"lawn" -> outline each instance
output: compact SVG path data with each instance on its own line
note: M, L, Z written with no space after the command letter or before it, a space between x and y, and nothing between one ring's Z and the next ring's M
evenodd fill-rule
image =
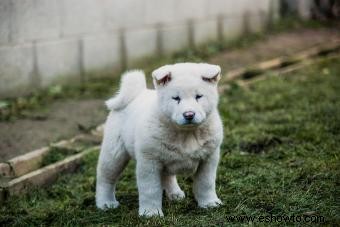
M42 225L72 226L83 225L96 225L133 226L139 225L158 226L202 226L241 225L236 221L232 222L228 221L229 216L245 215L257 217L261 216L322 216L326 224L340 224L340 210L339 205L340 187L340 59L322 62L281 78L277 77L270 77L266 80L257 82L248 89L241 88L236 85L221 95L219 108L224 122L225 135L216 185L218 194L224 203L220 208L206 210L198 208L191 192L191 177L181 176L179 181L187 196L183 201L174 203L163 198L165 218L142 219L138 217L138 197L134 173L134 165L132 161L125 171L117 187L117 197L121 204L119 208L106 211L98 211L95 206L95 172L98 152L95 152L86 157L85 163L76 174L60 176L57 183L45 189L37 189L24 196L12 198L0 208L0 225L29 225L33 226ZM290 225L299 225L292 221ZM256 218L255 225L259 224Z

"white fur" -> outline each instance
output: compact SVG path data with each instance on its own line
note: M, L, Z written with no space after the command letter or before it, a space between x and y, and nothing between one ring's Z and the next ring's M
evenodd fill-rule
M217 84L220 74L220 67L215 65L190 63L181 63L163 66L152 73L156 90L150 90L146 88L144 74L139 71L134 71L124 74L119 94L108 101L107 105L111 111L106 121L103 140L97 170L96 203L97 207L102 209L119 206L119 204L115 197L115 187L118 178L130 158L136 159L137 163L136 170L139 199L139 215L153 216L158 215L163 216L162 209L162 195L163 189L169 199L181 199L185 197L176 180L176 174L186 173L193 175L193 192L199 206L204 208L217 206L222 203L215 193L215 180L219 157L219 149L223 136L223 128L217 108L218 101ZM196 114L190 122L184 119L183 112L191 111ZM171 78L164 83L158 83L169 74ZM206 81L201 78L218 78L213 81ZM180 103L172 98L177 96L181 98ZM197 100L197 95L203 95Z
M123 74L122 77L121 84L121 88L117 96L106 101L106 106L107 106L109 110L117 111L126 107L141 91L145 90L146 86L144 71L134 70L133 71L129 71Z

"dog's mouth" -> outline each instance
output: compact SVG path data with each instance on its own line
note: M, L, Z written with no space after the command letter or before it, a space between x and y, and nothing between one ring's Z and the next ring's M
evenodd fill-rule
M177 121L176 123L177 127L184 129L192 129L198 127L201 123L202 122L190 121L185 121L178 123Z
M194 123L186 123L180 126L187 127L195 127L199 125L200 124Z
M189 131L191 130L195 130L198 126L198 124L181 124L183 125L176 124L176 128L179 130L186 130L184 131L189 130Z

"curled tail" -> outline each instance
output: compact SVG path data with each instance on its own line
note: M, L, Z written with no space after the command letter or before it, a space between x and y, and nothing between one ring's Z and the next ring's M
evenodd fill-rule
M122 77L120 87L118 94L114 97L106 101L106 105L109 110L112 110L117 111L123 109L139 95L142 91L146 89L146 82L144 72L140 70L132 70L134 71L129 71L123 74Z

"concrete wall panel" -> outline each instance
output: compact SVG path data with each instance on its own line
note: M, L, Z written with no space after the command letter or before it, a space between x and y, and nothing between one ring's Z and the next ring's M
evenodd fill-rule
M216 19L212 20L201 21L194 23L194 41L195 45L198 45L216 40L217 40L217 36L218 32L217 26L218 24Z
M163 49L165 53L172 53L172 52L180 50L188 46L189 46L189 34L188 27L186 24L178 25L166 27L167 28L162 29L161 34L162 32L162 37Z
M89 73L93 71L102 70L106 72L111 70L112 72L120 67L120 49L119 36L117 35L111 34L109 35L97 36L91 37L87 37L83 39L83 49L84 53L83 57L84 61L85 72Z
M1 0L0 3L0 44L5 44L9 42L10 36L10 19L9 21L10 15L10 1L8 0Z
M177 14L175 10L176 4L175 6L176 2L174 1L166 1L152 0L148 0L144 5L145 19L145 23L148 24L169 23L173 22L177 20Z
M48 42L37 45L37 62L39 73L41 77L41 85L46 86L49 84L60 81L62 79L69 76L80 77L80 71L79 60L80 62L79 53L79 41L74 39L75 40L66 40L55 42Z
M141 29L143 30L130 31L126 32L125 36L126 40L126 47L127 53L128 65L130 65L137 59L139 59L148 56L154 56L157 52L157 33L156 29Z
M104 4L101 3L101 1L93 0L59 0L61 11L61 15L62 35L64 36L79 35L89 33L100 32L105 30L104 26L105 24Z
M12 0L11 23L11 36L13 42L18 42L51 38L55 38L59 37L60 33L59 24L60 21L58 8L56 0L24 0L16 1Z
M31 45L18 46L4 47L0 48L0 96L5 96L3 97L21 95L27 93L32 83L31 79L33 70L33 53Z
M228 15L235 13L234 10L234 3L239 1L220 0L212 0L208 2L207 7L207 11L208 15L212 17L216 17L216 15Z
M145 1L137 0L123 0L125 1L117 0L102 0L102 6L104 6L105 25L108 29L117 28L129 28L133 27L136 28L144 26L145 17L145 13L144 6L146 3Z
M227 18L223 18L222 26L223 30L223 37L228 40L231 40L236 38L240 36L244 31L244 21L242 17L225 17Z
M202 19L208 17L207 6L209 4L209 0L173 0L175 3L175 10L176 16L178 21L185 21L189 19Z

